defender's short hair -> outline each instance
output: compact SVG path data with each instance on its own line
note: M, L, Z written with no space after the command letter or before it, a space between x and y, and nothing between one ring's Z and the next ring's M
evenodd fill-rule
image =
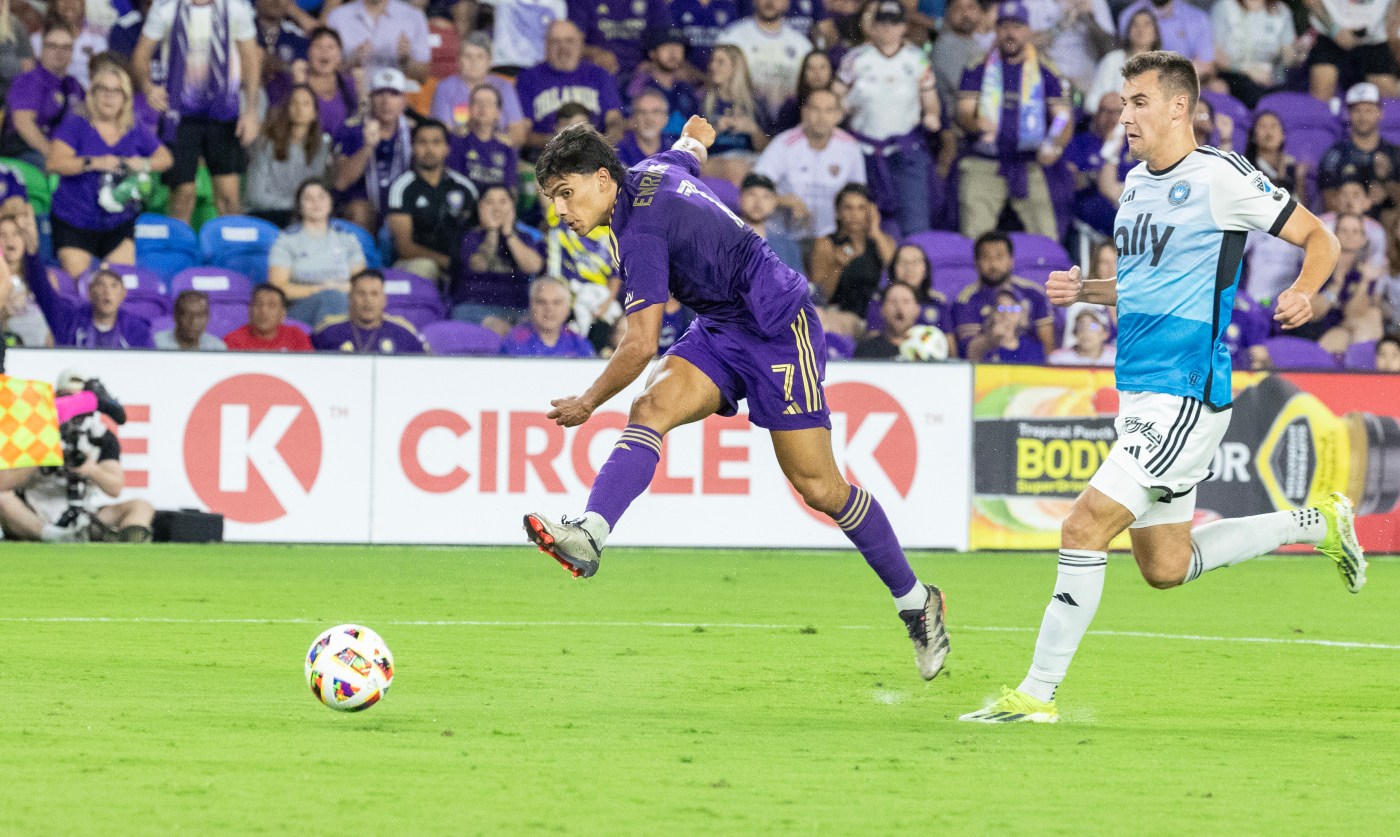
M536 179L541 188L548 191L554 181L571 174L591 175L600 169L606 169L620 186L625 178L625 170L615 151L608 141L590 124L579 124L562 130L547 142L536 164Z
M1126 81L1148 72L1157 71L1159 84L1169 95L1179 95L1184 94L1188 95L1189 109L1193 111L1200 97L1200 88L1199 79L1194 64L1187 58L1179 53L1162 50L1156 50L1136 54L1129 59L1122 65L1121 74Z

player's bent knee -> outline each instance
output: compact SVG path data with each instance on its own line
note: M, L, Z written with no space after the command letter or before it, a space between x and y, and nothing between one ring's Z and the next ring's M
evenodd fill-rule
M673 422L668 414L669 410L663 399L652 391L648 390L637 397L632 403L629 413L629 423L642 425L663 434L670 429Z
M1181 585L1184 580L1184 573L1158 566L1152 565L1140 567L1143 577L1150 587L1160 590L1170 589Z
M845 506L850 494L850 485L838 477L798 477L793 480L793 485L808 506L814 510L833 516L839 513Z

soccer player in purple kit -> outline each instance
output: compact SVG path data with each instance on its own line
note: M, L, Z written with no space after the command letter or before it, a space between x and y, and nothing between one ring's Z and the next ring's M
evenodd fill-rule
M609 142L587 125L566 129L549 140L535 167L540 188L565 223L579 236L610 224L615 257L623 274L627 325L623 340L596 381L580 395L553 400L549 417L565 428L584 424L595 410L634 381L654 357L669 294L698 315L653 369L644 392L630 405L629 422L595 480L584 515L554 523L537 513L524 516L528 538L578 578L595 574L606 540L628 506L647 488L655 473L665 433L713 414L735 415L738 402L747 398L751 422L770 431L776 455L786 477L810 507L832 517L887 586L914 646L919 673L928 681L940 673L949 649L943 592L917 579L879 502L864 489L847 483L835 460L822 382L826 355L825 340L803 276L782 263L768 246L701 183L698 176L716 132L704 118L692 115L675 146L624 170Z

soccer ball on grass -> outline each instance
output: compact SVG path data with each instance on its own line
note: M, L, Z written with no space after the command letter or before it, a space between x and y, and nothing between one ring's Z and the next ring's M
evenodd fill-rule
M352 624L344 624L325 630L312 644L305 658L305 670L308 686L319 701L332 710L351 712L364 710L378 702L388 690L393 680L393 656L380 636L368 628Z

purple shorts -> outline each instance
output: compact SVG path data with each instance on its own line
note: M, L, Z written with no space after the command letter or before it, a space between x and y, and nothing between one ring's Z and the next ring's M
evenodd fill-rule
M742 328L697 317L666 353L690 361L717 385L724 400L719 415L734 416L739 401L747 398L750 421L761 428L778 431L801 430L816 427L832 427L822 385L827 353L824 335L814 306L806 300L789 327L774 335L761 335Z

